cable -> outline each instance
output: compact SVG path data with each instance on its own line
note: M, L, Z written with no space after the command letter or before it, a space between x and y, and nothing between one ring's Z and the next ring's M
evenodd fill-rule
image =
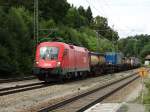
M89 5L90 6L92 7L99 13L103 16L107 18L108 20L112 21L113 24L113 20L110 18L109 17L106 13L103 13L98 9L90 2L87 0L86 1ZM105 11L103 10L102 8L103 12Z
M92 6L96 11L102 15L105 15L100 11L91 3L87 0L85 1L90 5L88 6Z

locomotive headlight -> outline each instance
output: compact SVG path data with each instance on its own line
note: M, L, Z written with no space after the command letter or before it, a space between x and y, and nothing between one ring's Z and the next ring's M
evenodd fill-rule
M60 67L61 63L62 62L57 62L57 67Z
M36 60L36 64L39 64L38 60L37 62Z

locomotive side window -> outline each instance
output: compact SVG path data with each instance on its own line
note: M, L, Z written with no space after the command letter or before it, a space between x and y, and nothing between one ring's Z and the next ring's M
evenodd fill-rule
M56 59L54 60L58 59L58 50L60 50L56 47L41 47L40 50L40 58L41 58L45 60L53 60Z

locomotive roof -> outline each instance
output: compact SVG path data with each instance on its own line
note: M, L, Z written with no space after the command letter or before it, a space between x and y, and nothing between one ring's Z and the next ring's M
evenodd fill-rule
M94 52L90 52L90 54L97 55L99 55L104 56L105 54L104 53Z
M84 47L77 46L65 43L61 42L42 42L37 46L42 46L50 44L57 45L58 44L62 46L66 46L64 47L71 49L76 49L78 51L88 51L88 49Z
M66 44L62 42L42 42L38 45L40 45L43 44L41 45L53 43L56 44Z

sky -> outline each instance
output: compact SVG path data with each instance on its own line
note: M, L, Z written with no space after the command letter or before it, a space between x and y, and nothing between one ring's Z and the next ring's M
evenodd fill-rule
M86 9L89 5L90 6L94 17L98 15L106 17L108 20L108 24L118 32L119 36L122 38L129 36L132 36L140 34L150 34L150 0L66 0L71 4L72 4L76 7L82 6Z

